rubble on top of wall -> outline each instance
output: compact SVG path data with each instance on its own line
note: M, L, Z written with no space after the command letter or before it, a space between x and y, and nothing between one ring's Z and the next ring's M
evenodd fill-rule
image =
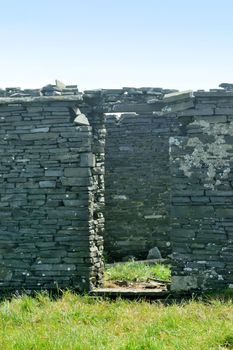
M159 87L144 87L140 88L128 87L124 87L121 89L111 89L89 90L84 91L84 98L92 97L97 96L102 99L102 107L105 113L117 113L128 112L143 113L160 112L165 105L164 104L163 99L166 94L178 92L178 90L172 89L163 89Z
M22 89L19 87L11 87L4 89L0 89L0 98L3 97L17 98L18 97L29 97L50 96L60 96L75 95L80 94L78 90L77 85L66 85L61 82L57 79L54 85L50 84L47 85L40 89Z
M218 86L221 88L222 88L227 91L233 91L233 84L231 83L222 83Z
M77 85L66 85L57 79L55 84L49 84L39 89L22 89L18 87L9 87L4 90L0 88L0 100L7 98L12 98L12 103L14 102L18 103L18 99L24 98L25 99L35 98L54 97L73 98L71 97L83 99L87 104L95 106L100 106L101 111L107 113L115 113L130 112L141 113L162 112L163 108L165 108L167 104L176 103L176 100L183 100L181 93L174 89L163 89L159 87L144 87L140 88L128 87L124 87L121 89L106 89L86 90L83 92L79 92ZM169 101L169 95L175 94L171 101ZM184 106L184 108L190 108L190 104L189 106ZM190 98L185 95L185 99ZM165 96L167 100L164 101Z
M151 104L161 101L168 103L175 102L192 97L192 90L180 91L176 89L164 89L160 87L143 87L139 88L131 87L125 87L118 89L100 89L84 90L84 92L79 92L77 85L66 85L62 82L58 80L55 80L55 84L48 84L41 88L31 89L22 89L19 87L8 87L4 89L0 89L0 97L25 97L48 96L57 96L76 95L81 93L87 96L92 97L99 96L104 97L104 100L110 102L117 102L120 98L121 102L125 100L138 103L141 101ZM219 85L220 89L210 89L209 91L201 90L197 90L194 94L226 93L233 92L233 83L222 83Z
M162 100L165 95L171 93L177 92L179 90L171 89L163 89L159 87L144 87L140 88L128 87L124 87L120 89L100 89L86 90L82 93L88 97L94 97L99 96L103 97L106 101L111 102L117 102L118 99L122 100L126 99L127 101L131 100L133 102L145 101L145 98L149 103L153 103L157 101ZM55 84L49 84L41 88L35 89L22 89L19 87L8 87L5 89L0 89L0 97L26 97L49 96L58 96L75 95L80 94L77 85L66 85L60 81L56 79Z
M209 89L209 91L201 90L197 90L194 94L195 97L215 97L226 96L228 97L233 96L233 84L231 83L223 83L219 84L219 86L220 89Z
M30 98L40 98L49 97L65 99L77 99L82 100L86 103L95 107L106 114L127 113L145 114L152 113L160 115L165 115L173 113L184 113L188 110L191 113L195 106L195 98L201 98L223 96L233 96L233 84L229 83L221 83L217 89L211 89L208 91L202 90L198 90L194 92L190 90L184 91L180 91L173 89L165 89L158 87L143 87L139 88L131 87L124 87L120 89L100 89L86 90L83 92L79 92L77 85L66 85L57 79L54 84L49 84L39 89L22 89L18 87L11 87L4 89L0 89L0 101L3 102L4 98L11 98L13 102L18 103L20 98L24 98L26 102L30 102Z

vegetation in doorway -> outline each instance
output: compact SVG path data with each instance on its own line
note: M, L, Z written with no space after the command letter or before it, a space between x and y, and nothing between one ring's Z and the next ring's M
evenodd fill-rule
M107 266L105 270L105 282L109 281L124 280L131 282L139 281L141 282L145 282L149 280L153 280L167 281L169 282L171 278L171 271L170 266L157 263L158 264L149 264L145 262L137 262L133 260L128 262L122 263L118 263L111 265Z

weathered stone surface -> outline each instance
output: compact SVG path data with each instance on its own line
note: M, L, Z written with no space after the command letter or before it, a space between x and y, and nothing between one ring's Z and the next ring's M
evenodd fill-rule
M173 291L186 291L194 289L194 290L198 288L197 277L195 276L172 276L171 289Z
M2 140L0 150L1 155L0 164L1 171L0 180L0 277L1 289L18 290L31 289L35 290L40 289L75 288L79 290L88 290L95 286L101 285L103 274L103 264L102 260L103 248L103 222L102 215L104 182L101 174L104 160L104 154L100 154L93 149L100 141L104 144L105 132L102 114L92 113L92 107L86 105L86 111L91 114L89 119L91 126L78 126L73 122L75 117L72 111L75 103L77 107L84 101L79 97L72 97L71 101L65 97L22 98L24 103L18 105L18 96L11 96L11 102L4 100L0 97L0 115ZM54 94L54 89L67 90L60 83L54 88L49 86L44 90L44 94Z
M92 153L82 153L80 156L80 166L83 167L91 167L91 168L95 167L96 163L95 159L95 155Z
M229 261L233 262L232 250L232 237L229 233L233 225L232 178L232 168L233 145L231 141L233 133L233 129L231 125L231 120L227 114L232 112L228 105L231 95L217 91L209 93L202 92L196 94L196 108L178 113L178 119L186 114L193 117L183 128L183 136L175 137L170 139L170 159L172 178L171 198L172 202L171 219L171 237L174 258L173 267L172 290L208 289L228 287L232 280L226 267ZM195 179L198 179L198 195L193 194ZM211 107L206 107L210 102L211 97Z
M56 169L51 169L45 170L45 176L48 177L58 177L62 176L64 171L62 170L64 169L60 169L58 168Z
M175 132L177 120L175 115L159 117L151 113L147 114L135 114L123 113L120 117L112 114L106 117L106 125L107 131L105 153L106 151L105 172L105 198L106 202L105 213L105 251L112 260L119 259L129 255L145 260L149 250L153 245L158 247L164 257L171 252L169 231L170 193L169 153L168 144L169 136Z
M90 125L88 120L86 116L84 114L80 114L74 119L74 123L82 125Z
M67 177L87 177L91 176L91 171L88 167L84 168L76 167L72 167L74 168L65 168L64 171L64 176Z
M107 127L106 164L106 202L105 217L107 233L105 240L106 251L112 259L128 256L145 257L150 247L157 246L165 256L173 250L173 269L172 290L207 289L233 286L233 256L233 202L232 197L233 175L233 99L232 84L221 85L224 90L216 89L209 92L199 91L195 93L170 91L159 88L133 88L93 90L80 94L76 86L67 86L57 81L55 85L48 85L40 90L21 90L15 87L0 91L0 154L0 224L0 281L2 288L29 289L73 287L82 290L100 285L103 274L103 264L102 260L104 223L103 212L105 135ZM106 129L103 121L106 114Z
M54 181L40 181L39 183L39 187L42 188L55 188L56 186L56 182Z
M161 106L165 106L163 102L158 102L160 103L146 104L118 104L114 105L112 111L115 112L131 112L142 113L146 113L161 110Z
M171 104L167 104L162 110L163 113L165 114L169 113L173 113L185 110L194 107L194 104L193 100L189 100L191 101L186 101L178 103Z
M163 100L166 103L176 102L178 101L187 99L192 98L192 90L188 90L186 91L177 92L166 94L164 95Z
M147 259L161 259L162 257L160 252L158 248L159 247L153 247L153 248L149 250L147 257Z

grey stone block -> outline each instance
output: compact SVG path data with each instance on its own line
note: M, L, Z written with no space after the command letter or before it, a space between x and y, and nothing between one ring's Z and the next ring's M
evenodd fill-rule
M87 117L83 114L79 114L74 120L75 125L76 124L83 125L90 125Z
M80 178L85 177L89 177L91 176L91 172L89 167L85 168L84 167L82 168L78 167L75 167L71 168L65 168L64 171L64 176L67 177L76 177Z
M52 177L59 177L63 175L63 169L48 169L46 170L45 171L45 176Z
M233 218L233 207L231 208L216 208L216 216L219 218Z
M85 187L91 185L91 181L90 178L86 177L77 178L75 177L71 177L67 178L63 177L61 179L62 185L66 186L81 187Z
M171 290L174 291L186 291L199 288L198 287L197 278L196 276L172 276L171 285Z
M193 94L192 90L189 90L185 91L177 92L166 94L164 95L163 100L166 103L176 102L178 101L192 98L192 94Z
M91 168L95 167L96 162L95 157L96 156L92 153L81 153L80 158L80 166L83 167L91 167Z
M21 140L26 141L31 141L47 139L45 140L54 139L58 138L59 134L57 133L39 132L37 133L33 132L35 133L21 134L20 135Z
M160 252L158 248L159 247L154 247L150 249L147 256L147 259L161 259L162 257Z
M42 188L55 188L56 186L56 182L54 181L40 181L39 183L39 187Z

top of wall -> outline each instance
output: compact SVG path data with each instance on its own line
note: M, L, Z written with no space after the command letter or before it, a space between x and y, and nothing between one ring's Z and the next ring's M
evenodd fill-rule
M78 90L77 85L67 85L67 86L61 82L57 80L56 81L55 85L50 84L40 89L22 89L19 87L11 87L4 89L0 89L0 98L10 97L11 98L19 98L19 97L23 98L30 97L51 96L63 96L78 95L80 94Z
M131 112L133 104L141 105L141 109L149 112L154 111L165 113L175 112L181 110L192 108L193 100L196 98L209 97L213 98L220 97L233 97L233 84L225 83L220 84L218 89L210 89L209 91L199 90L195 92L190 91L184 91L180 92L174 89L164 89L157 87L144 87L140 88L128 87L124 87L121 89L108 89L86 90L80 93L76 85L66 85L56 79L56 83L47 85L40 89L21 89L17 87L13 87L4 89L0 89L0 104L28 103L37 102L63 101L86 102L95 105L100 105L104 112L111 113Z
M19 87L9 87L5 89L0 89L0 98L4 98L8 97L13 98L19 98L49 96L78 96L83 94L96 96L103 95L118 95L116 96L125 95L131 95L137 96L146 94L156 96L159 100L167 93L175 92L178 90L170 89L166 89L150 87L137 88L129 87L125 87L121 89L105 89L85 90L83 93L79 92L77 85L66 85L61 82L56 80L55 84L49 84L39 89L22 89Z
M220 96L228 97L232 97L233 95L233 84L231 83L222 83L219 85L220 89L210 89L209 91L201 90L194 92L194 96L197 97L222 97Z

